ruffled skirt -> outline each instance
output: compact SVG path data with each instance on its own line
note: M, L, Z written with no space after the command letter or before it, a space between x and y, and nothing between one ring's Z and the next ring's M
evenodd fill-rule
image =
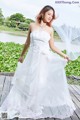
M6 112L7 114L8 119L11 119L15 117L24 118L31 118L35 119L42 118L50 117L63 119L69 117L73 115L74 110L76 110L74 103L73 104L69 91L66 76L64 68L66 65L68 60L64 59L55 53L50 52L52 51L47 52L47 53L43 51L44 52L36 51L35 49L31 48L28 52L26 57L25 58L23 63L18 63L17 70L16 68L15 74L12 80L12 83L13 85L9 93L6 98L3 102L0 108L0 114L2 114L2 112Z

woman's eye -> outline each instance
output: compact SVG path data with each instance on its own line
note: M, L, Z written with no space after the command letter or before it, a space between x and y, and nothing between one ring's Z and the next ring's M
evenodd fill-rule
M49 13L48 15L50 15Z

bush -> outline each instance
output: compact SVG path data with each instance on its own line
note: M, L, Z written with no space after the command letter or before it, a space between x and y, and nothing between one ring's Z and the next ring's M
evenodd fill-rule
M6 26L15 28L16 26L16 22L14 21L5 21L5 24Z
M10 23L12 22L9 21L7 21L3 24L6 26L10 27Z
M15 21L11 21L10 23L10 27L14 27L15 29L16 25L16 22Z
M19 24L18 28L24 31L28 30L28 24L26 23L23 24L22 22L21 24Z
M19 57L23 48L23 45L12 43L14 42L8 42L6 43L0 42L0 72L14 72L15 71L18 60ZM68 62L68 63L65 68L66 74L67 76L71 75L80 76L80 57L77 57L79 58L74 61L72 61ZM64 52L66 52L65 50Z
M0 72L11 72L15 71L18 60L19 57L23 47L23 45L12 43L13 42L7 43L9 42L5 43L0 42Z

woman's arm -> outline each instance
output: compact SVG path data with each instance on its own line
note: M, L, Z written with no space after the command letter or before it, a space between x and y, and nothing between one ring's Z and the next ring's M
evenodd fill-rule
M24 55L30 44L30 38L31 26L29 26L28 34L27 37L26 41L24 45L23 52L22 50L21 56L25 56Z
M51 29L51 38L49 42L50 48L58 54L65 58L65 59L70 60L68 56L62 52L61 51L61 50L57 48L54 44L54 36L53 38L54 31L52 27Z
M23 62L23 57L30 44L30 35L31 29L31 25L30 23L29 28L27 38L25 43L21 54L19 59L18 60L18 61Z

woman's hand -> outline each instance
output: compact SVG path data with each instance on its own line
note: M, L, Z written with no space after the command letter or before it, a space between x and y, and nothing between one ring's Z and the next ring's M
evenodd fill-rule
M70 59L66 54L63 56L65 60L66 58L69 62L70 60Z
M20 57L18 60L19 62L23 63L24 58L25 57L21 56Z

